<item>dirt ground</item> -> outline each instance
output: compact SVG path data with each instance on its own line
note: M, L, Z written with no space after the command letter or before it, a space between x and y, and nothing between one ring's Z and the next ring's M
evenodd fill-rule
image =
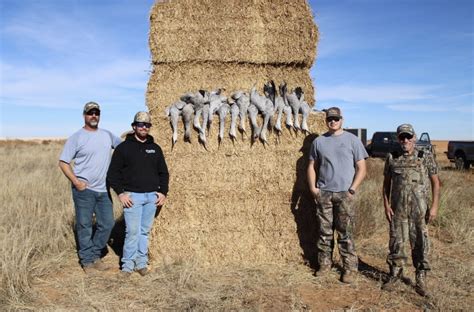
M387 277L387 266L385 262L386 236L382 234L359 242L359 251L360 259L359 272L353 285L340 283L340 268L337 264L326 277L314 277L312 269L303 264L277 264L259 265L245 268L233 265L217 268L202 267L192 261L179 263L162 263L152 262L150 274L142 278L137 272L127 279L120 277L118 265L119 257L111 252L103 260L112 266L111 270L90 275L86 275L77 263L76 256L72 252L63 266L37 282L34 287L37 297L30 307L40 307L45 310L95 310L106 311L127 310L140 311L155 310L180 311L184 310L195 311L233 310L246 311L354 311L362 310L417 311L436 309L447 306L442 302L444 294L457 301L457 308L467 309L474 304L473 298L468 289L446 290L443 284L446 276L455 275L452 268L444 258L443 254L452 252L447 245L437 240L434 241L433 266L438 269L430 275L429 284L434 296L430 298L423 298L416 294L413 288L414 275L413 269L408 268L406 275L410 280L408 284L401 284L394 292L387 292L380 289L382 283ZM460 256L459 262L466 266L472 265L472 261Z

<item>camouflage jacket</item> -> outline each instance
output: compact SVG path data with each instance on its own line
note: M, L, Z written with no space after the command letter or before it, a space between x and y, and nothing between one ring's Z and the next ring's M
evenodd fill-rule
M410 191L427 196L430 184L430 176L438 174L438 166L431 151L415 148L414 154L397 154L396 152L387 154L387 157L385 162L384 173L385 176L390 176L391 180L392 197L399 194L404 191Z

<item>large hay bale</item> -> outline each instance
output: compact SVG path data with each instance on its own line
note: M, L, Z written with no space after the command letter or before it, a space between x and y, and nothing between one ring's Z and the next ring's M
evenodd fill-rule
M314 61L318 36L317 28L313 21L311 10L305 0L180 0L158 2L153 6L150 17L151 23L149 42L152 53L153 63L187 62L206 62L210 61L264 64L290 64L310 68Z
M151 14L150 46L153 60L153 71L148 84L147 102L153 121L152 134L164 150L171 176L168 200L153 229L150 251L155 260L167 256L176 259L193 257L204 263L218 263L239 262L253 263L299 261L303 253L307 259L313 258L315 219L313 203L306 191L305 179L307 152L314 136L308 136L285 129L281 136L269 133L269 145L265 146L244 136L232 143L228 136L228 115L226 137L219 147L217 141L217 121L209 133L207 150L199 144L194 131L191 144L183 142L183 125L180 121L178 144L172 147L169 120L164 115L164 109L186 92L206 89L225 88L227 96L237 90L250 90L254 84L261 90L264 83L271 79L279 84L285 80L290 88L303 87L306 99L310 104L314 103L314 89L308 72L315 59L317 32L309 6L304 0L178 0L168 1L159 1L153 6ZM312 133L320 133L326 130L323 113L311 113L308 124Z
M153 115L153 134L164 151L170 171L170 189L167 202L155 222L150 247L151 256L160 261L169 257L174 260L193 258L208 264L240 262L245 263L295 262L302 261L302 255L308 260L314 260L316 223L314 205L307 191L306 170L309 146L316 135L305 135L285 129L280 137L273 133L269 135L269 145L264 146L258 142L251 146L250 139L239 139L233 143L227 138L219 145L217 141L217 124L213 125L208 140L207 150L197 143L197 134L193 132L192 143L183 142L183 125L181 120L179 126L179 141L173 148L171 144L171 131L167 117ZM320 133L324 130L324 113L313 113L308 120L311 132Z

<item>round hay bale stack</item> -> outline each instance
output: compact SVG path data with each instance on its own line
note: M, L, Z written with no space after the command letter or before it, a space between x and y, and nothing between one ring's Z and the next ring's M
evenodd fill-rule
M150 255L158 260L169 258L176 260L193 257L204 263L254 263L300 261L302 253L306 259L314 259L316 221L313 202L306 192L306 166L309 147L315 135L308 136L285 129L280 136L269 132L269 144L264 146L260 142L250 143L250 125L247 126L248 136L244 134L233 143L228 136L230 115L226 121L226 137L219 146L217 140L217 117L208 136L207 149L198 143L197 133L193 132L191 144L183 142L183 123L179 121L179 142L172 148L170 123L164 112L166 107L178 99L184 92L225 88L227 96L237 90L249 91L255 84L260 91L267 80L274 80L277 85L286 80L289 88L302 87L305 93L305 100L314 104L314 90L309 71L315 59L318 34L310 8L304 0L169 0L155 2L151 14L150 47L152 52L153 70L147 89L147 104L153 119L152 134L163 149L170 170L170 189L167 202L155 223L150 244ZM326 129L323 113L312 113L307 121L312 133L322 133Z

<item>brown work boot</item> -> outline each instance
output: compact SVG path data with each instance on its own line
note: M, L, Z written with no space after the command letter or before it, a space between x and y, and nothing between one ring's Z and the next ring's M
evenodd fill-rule
M100 259L96 259L90 266L94 269L98 270L99 271L106 271L111 269L112 267L106 264L99 258Z
M141 276L145 276L148 275L149 271L147 268L148 267L146 267L136 270Z
M342 274L341 275L341 282L348 284L352 284L355 280L355 278L356 272L349 270L344 270Z
M97 271L94 267L93 269L93 263L90 264L87 264L82 266L82 267L84 271L87 275L92 275L98 272Z
M126 280L130 278L132 274L133 273L128 271L124 271L120 270L118 274L119 274L119 278L123 280Z
M416 282L415 289L418 294L424 297L429 297L428 289L427 288L426 275L426 271L422 270L420 270L416 272Z
M389 291L393 291L400 283L403 277L403 267L390 267L390 276L388 280L381 286L382 290Z
M331 265L320 265L320 267L318 271L315 274L316 277L323 277L327 275L331 270Z

